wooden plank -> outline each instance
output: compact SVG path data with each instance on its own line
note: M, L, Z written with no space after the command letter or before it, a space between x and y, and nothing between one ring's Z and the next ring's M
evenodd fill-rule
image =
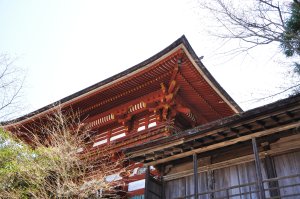
M289 154L285 154L277 156L274 157L274 161L277 175L278 182L280 187L287 185L294 184L299 184L300 182L300 178L298 177L292 178L288 178L284 179L284 176L296 175L300 173L300 151L296 152L290 153ZM280 191L280 195L284 198L288 198L285 196L292 194L300 194L300 190L298 185L294 187L289 187L281 188Z
M256 171L257 181L258 182L257 184L258 186L260 199L264 199L266 198L264 190L264 186L262 180L263 179L262 177L261 164L259 156L259 154L257 146L256 138L254 136L252 139L252 145L254 154L255 162Z
M252 118L254 119L249 119L245 121L237 123L238 124L229 124L225 127L222 127L205 133L195 136L192 137L185 140L187 141L204 137L205 136L213 134L218 132L219 131L225 131L229 129L230 128L236 128L245 125L249 125L249 123L252 123L257 121L258 120L263 120L275 115L279 114L283 114L286 113L282 110L278 111L276 111L268 114L256 117ZM298 105L297 107L291 108L290 111L294 111L298 109L299 109ZM296 122L298 121L293 121Z
M166 197L167 199L171 199L175 198L179 196L185 196L187 191L186 186L186 180L188 179L182 178L181 179L177 179L173 181L168 181L166 184Z
M145 150L141 150L138 152L132 152L128 153L128 157L132 158L140 156L155 151L163 150L164 148L168 148L174 146L179 145L184 143L184 139L183 138L179 140L166 145L158 147L152 147L148 148Z
M264 168L266 172L267 177L268 179L272 179L277 178L277 176L273 159L274 158L269 155L266 155L264 159ZM268 186L270 189L270 196L273 197L280 196L280 191L278 181L274 180L269 182L268 181Z
M161 159L147 163L145 164L148 165L155 165L170 161L181 158L193 155L195 153L200 153L208 151L227 146L235 144L239 142L241 142L249 140L255 137L255 138L268 135L274 134L274 133L286 130L300 126L300 121L285 125L284 125L280 127L276 127L266 130L265 130L255 133L248 135L242 136L235 139L230 140L207 146L189 151L162 159ZM166 146L162 146L159 148L163 148ZM140 155L144 154L145 153L141 153Z
M208 165L198 167L198 171L199 173L203 172L212 171L218 169L232 166L249 162L254 161L254 157L252 153L251 155L248 155L228 160ZM300 145L296 145L292 145L290 146L288 145L284 147L277 147L273 149L265 151L259 153L260 159L265 158L265 156L275 156L285 154L292 151L298 150L300 149ZM182 172L177 172L179 173L164 176L164 180L167 181L191 175L193 174L193 169L187 169Z
M195 198L198 198L198 167L197 154L195 154L197 153L193 154L193 161L194 177L194 192Z

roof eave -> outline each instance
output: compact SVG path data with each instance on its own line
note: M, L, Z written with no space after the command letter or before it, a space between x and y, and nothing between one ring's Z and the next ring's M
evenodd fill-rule
M2 122L1 125L6 126L14 125L25 122L34 118L53 111L59 104L62 107L66 107L77 101L82 100L84 96L93 94L98 91L104 86L112 83L119 80L152 63L164 56L181 45L186 49L192 60L195 64L204 74L214 89L224 100L236 113L243 111L236 103L219 84L205 67L196 54L192 48L188 41L184 35L183 35L170 45L161 51L151 57L140 63L130 68L111 77L106 79L86 88L50 104L30 113L10 121Z

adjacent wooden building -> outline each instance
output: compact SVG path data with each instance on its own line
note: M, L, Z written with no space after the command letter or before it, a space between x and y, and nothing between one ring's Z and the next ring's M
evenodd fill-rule
M169 137L148 143L146 145L133 147L126 150L126 154L136 161L154 166L161 171L159 177L154 177L149 173L146 183L146 198L265 198L300 198L300 136L299 132L300 104L300 95L293 97L245 112L192 128Z
M81 118L85 118L85 125L93 130L93 132L80 153L91 156L104 147L114 153L124 153L130 161L132 169L126 179L127 185L123 187L127 194L127 198L237 198L283 198L287 196L291 198L300 198L300 162L299 141L300 137L298 132L300 112L300 95L285 100L244 112L240 108L222 88L203 65L184 35L162 51L141 63L127 70L27 115L6 123L5 127L9 129L18 126L22 129L53 110L59 104L63 110L71 109L79 112ZM116 172L107 178L120 180L125 177ZM20 137L29 142L25 128L23 133L19 133ZM91 176L98 174L96 170Z

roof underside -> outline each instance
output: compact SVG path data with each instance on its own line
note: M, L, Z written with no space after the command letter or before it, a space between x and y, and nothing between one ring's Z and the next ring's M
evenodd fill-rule
M179 71L175 78L176 83L179 87L178 95L193 112L198 120L198 124L210 122L233 114L242 111L239 107L219 85L202 64L192 49L184 36L182 36L167 48L143 62L123 72L58 101L29 114L7 123L12 125L19 123L23 124L35 117L41 117L41 115L48 112L58 104L65 108L71 107L74 110L79 111L83 117L91 117L105 113L116 107L123 105L131 101L137 101L143 98L144 101L151 101L151 96L147 96L149 93L160 92L162 83L168 86L173 75L174 68L178 66L178 60L181 60Z

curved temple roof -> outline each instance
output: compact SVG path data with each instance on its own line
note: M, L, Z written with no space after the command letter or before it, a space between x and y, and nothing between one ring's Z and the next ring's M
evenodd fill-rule
M183 75L180 81L188 86L193 86L192 91L196 93L195 89L199 89L198 94L198 98L193 99L195 104L198 101L202 100L204 104L210 104L217 107L220 112L228 112L229 115L243 111L218 83L212 76L202 63L192 48L184 35L183 35L169 46L153 56L146 60L122 72L75 93L35 111L11 121L4 122L3 125L7 127L13 125L24 124L35 118L40 117L44 114L48 113L59 104L62 108L69 107L93 111L98 107L94 104L100 101L109 101L106 96L111 96L110 100L117 99L112 97L117 95L116 93L129 89L129 85L126 89L123 85L131 81L131 85L138 87L143 81L137 82L135 86L133 81L137 81L138 77L145 78L152 74L150 78L154 79L157 73L166 73L172 69L169 63L169 60L174 67L174 61L176 63L180 54L184 54L185 58L188 62L190 69L182 72L187 74L185 80ZM148 86L145 92L155 91ZM100 104L98 108L109 109L109 107L104 107ZM193 82L186 80L191 78L197 78ZM131 99L135 99L137 97L132 94ZM162 77L162 81L169 81ZM187 98L194 98L192 94ZM198 87L203 84L207 87ZM203 89L206 93L201 94ZM154 71L155 67L160 69ZM100 96L105 94L106 98ZM186 89L186 92L192 92L190 91ZM116 103L113 106L120 105ZM209 107L213 110L214 110L214 107ZM142 92L143 88L139 91ZM204 96L199 96L203 94Z

